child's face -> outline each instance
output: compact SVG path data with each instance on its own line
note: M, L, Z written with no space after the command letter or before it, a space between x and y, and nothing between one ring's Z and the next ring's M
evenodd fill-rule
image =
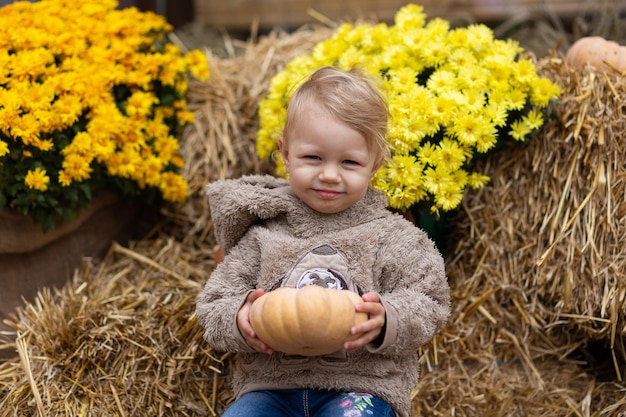
M280 141L280 148L289 176L290 185L295 194L309 206L320 212L330 214L345 210L361 199L366 193L370 180L380 165L373 154L368 149L366 139L357 131L338 121L311 105L303 113L291 132L285 132L287 137Z

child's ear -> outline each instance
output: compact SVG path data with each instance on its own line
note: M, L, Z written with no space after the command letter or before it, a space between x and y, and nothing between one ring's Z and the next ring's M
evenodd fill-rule
M280 136L278 144L281 155L285 165L287 167L289 164L288 156L289 154L287 146L285 145L285 141L283 136Z
M373 178L377 171L384 165L385 161L381 156L376 162L372 169L371 176L371 178Z

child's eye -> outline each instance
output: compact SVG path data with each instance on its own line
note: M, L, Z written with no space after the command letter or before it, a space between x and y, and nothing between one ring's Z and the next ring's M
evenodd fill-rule
M344 164L351 165L358 165L360 164L356 161L352 160L343 160Z
M322 159L318 156L316 155L304 155L304 159L318 160Z

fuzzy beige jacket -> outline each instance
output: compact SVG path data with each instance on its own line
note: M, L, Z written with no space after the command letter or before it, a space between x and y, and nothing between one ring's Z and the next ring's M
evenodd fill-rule
M291 388L318 388L371 393L386 400L399 416L406 417L410 412L410 392L419 379L418 347L427 343L447 320L450 308L449 292L443 258L425 233L399 215L388 211L386 196L371 188L364 198L352 207L338 214L323 214L310 209L290 191L286 180L268 176L248 176L235 180L222 180L208 185L208 197L217 240L225 252L225 259L211 275L197 302L197 316L205 330L204 339L216 350L238 352L232 386L237 396L252 390ZM379 292L386 311L385 333L376 343L352 353L341 352L321 357L302 357L277 353L270 355L255 352L246 343L236 326L236 314L248 293L255 288L271 289L280 286L296 287L319 283L342 289L351 289L361 293L372 291Z

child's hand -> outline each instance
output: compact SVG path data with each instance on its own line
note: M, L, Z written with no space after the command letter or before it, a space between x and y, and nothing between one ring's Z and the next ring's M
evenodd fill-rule
M273 350L259 339L253 329L250 323L249 314L250 309L253 302L264 294L264 289L257 289L249 294L245 302L237 313L237 325L242 335L250 347L259 352L269 354L273 353Z
M368 292L362 296L364 303L355 305L356 311L368 314L368 320L352 327L351 334L357 334L362 333L360 337L354 340L345 343L344 348L347 351L354 351L370 343L380 335L381 331L385 324L386 317L385 310L380 300L379 294L375 292Z

